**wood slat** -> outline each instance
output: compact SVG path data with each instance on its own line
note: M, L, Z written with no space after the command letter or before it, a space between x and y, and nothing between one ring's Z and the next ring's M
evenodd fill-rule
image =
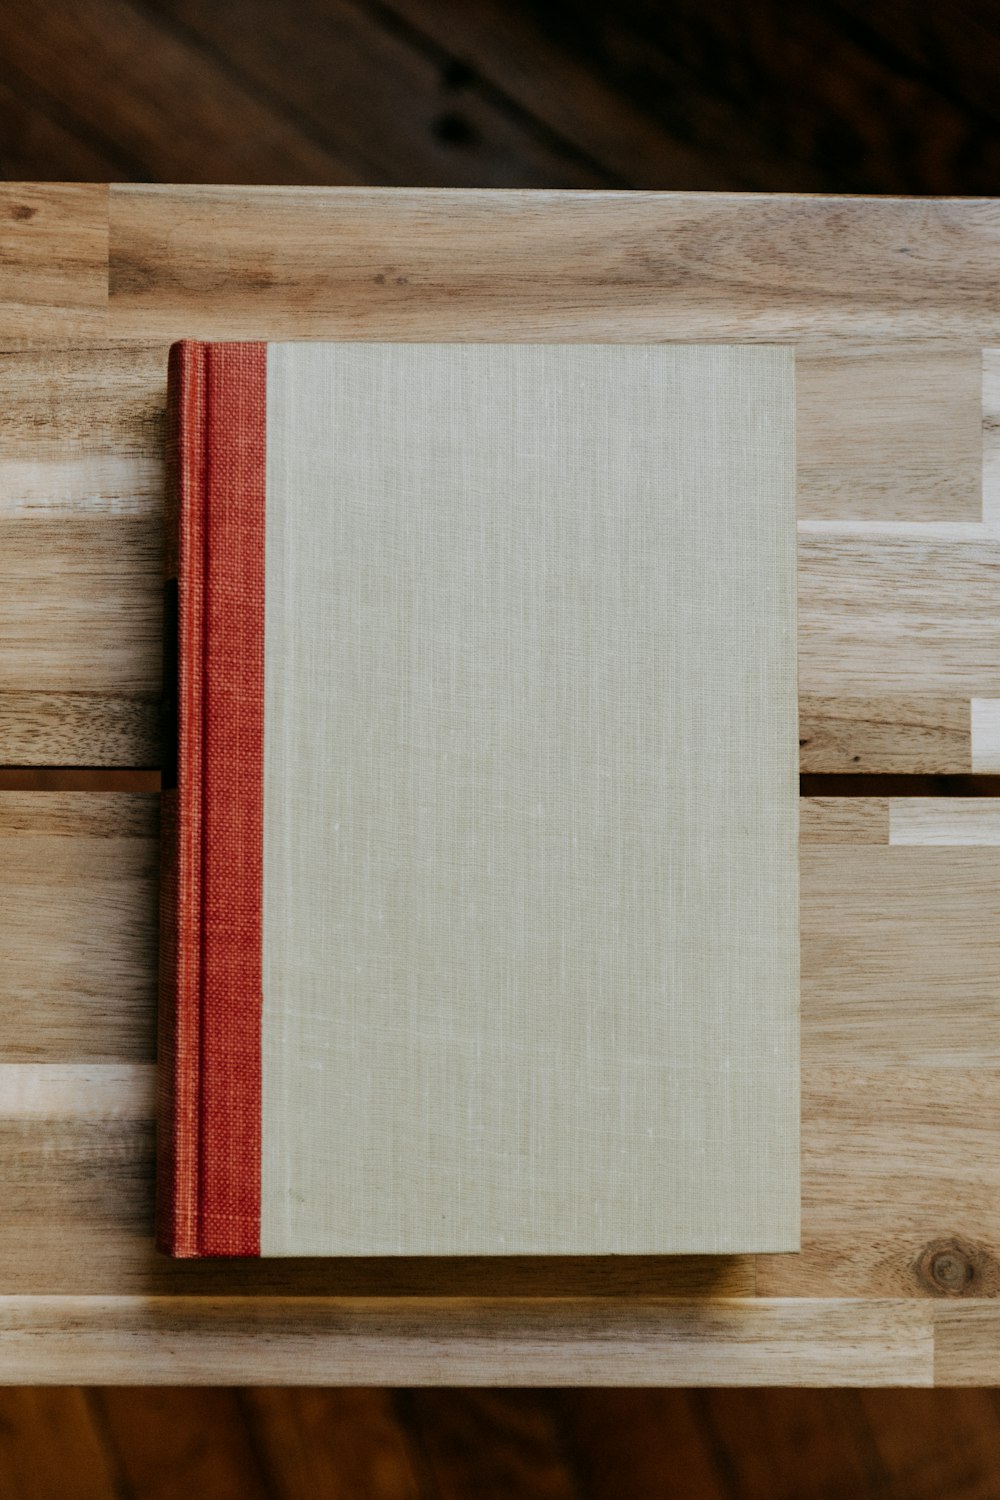
M1000 985L1000 851L994 848L901 848L840 842L826 846L802 844L801 873L803 1065L905 1066L967 1069L1000 1066L1000 1021L995 1004Z
M796 361L798 405L797 466L799 514L802 519L977 522L983 520L981 386L983 361L978 347L871 345L859 349L839 348L815 354L803 349Z
M0 933L0 992L3 1017L0 1060L78 1063L90 1061L151 1062L155 1056L156 914L159 850L157 838L158 798L149 794L0 792L0 894L5 916Z
M800 768L805 773L888 773L936 775L966 773L974 768L971 746L969 698L958 697L941 698L881 692L878 697L826 696L799 692Z
M853 200L752 195L642 194L401 190L183 189L114 185L110 190L111 254L110 327L120 337L319 338L808 340L815 349L831 338L952 340L968 346L1000 341L1000 312L995 293L995 242L1000 204L991 200Z
M4 586L0 598L0 633L6 645L0 660L0 691L15 694L15 702L26 692L106 695L114 701L125 695L147 700L158 693L161 675L163 546L162 519L143 516L84 514L76 516L0 517L0 553ZM74 764L87 763L84 757L74 757Z
M1000 1384L1000 1301L990 1298L973 1300L949 1300L938 1303L934 1308L934 1379L936 1384L947 1386L995 1386Z
M995 1121L1000 1088L1000 1069L977 1065L962 1069L943 1067L820 1066L804 1062L802 1080L802 1249L798 1255L758 1257L758 1291L761 1295L816 1296L987 1296L1000 1294L1000 1170L995 1151Z
M791 1385L930 1385L933 1351L930 1307L903 1299L759 1299L711 1300L498 1299L472 1300L324 1299L0 1297L0 1383L130 1383L139 1369L147 1383L183 1384L410 1385L748 1385L781 1381Z
M889 843L896 845L940 846L973 846L1000 845L1000 801L989 798L931 798L899 798L891 800Z
M971 705L971 759L973 772L993 775L1000 771L1000 697L982 698L973 697Z
M159 655L159 522L166 339L177 333L375 337L800 337L799 421L802 510L802 767L808 771L965 772L971 768L969 699L998 692L997 632L990 590L996 537L953 520L975 514L980 415L978 342L942 345L931 287L905 254L906 229L966 261L960 300L979 298L974 325L981 340L989 315L982 263L995 206L658 195L308 191L114 189L114 333L134 332L119 349L20 349L0 365L9 416L0 435L0 507L9 530L4 624L16 646L0 684L0 754L7 764L156 764ZM773 286L761 270L759 296L748 305L745 276L754 247L794 271ZM885 341L891 308L904 319L905 345ZM838 508L855 524L821 520ZM900 523L867 530L864 517ZM267 269L253 271L255 246Z
M808 696L873 697L887 695L946 697L1000 696L1000 614L996 606L996 579L1000 558L1000 532L980 524L809 521L799 524L799 639L800 689Z
M889 840L889 804L887 799L862 797L853 798L812 797L800 799L800 844L887 844Z
M0 183L0 342L29 336L44 340L81 336L100 337L107 328L108 280L108 188L100 184Z
M983 349L982 358L982 500L984 521L1000 525L1000 349Z

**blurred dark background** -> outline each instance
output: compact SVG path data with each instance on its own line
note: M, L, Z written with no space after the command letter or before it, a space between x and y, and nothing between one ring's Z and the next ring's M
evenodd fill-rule
M1000 5L978 0L816 4L627 0L86 0L2 0L0 7L0 175L13 179L715 190L996 195L1000 189ZM0 1391L0 1496L16 1499L327 1500L507 1500L792 1500L877 1497L881 1500L994 1500L1000 1495L1000 1393L983 1391L201 1391L52 1389Z
M1000 13L990 0L840 0L836 3L754 0L305 0L4 0L0 8L0 171L8 178L261 183L694 189L926 194L994 194L1000 172Z

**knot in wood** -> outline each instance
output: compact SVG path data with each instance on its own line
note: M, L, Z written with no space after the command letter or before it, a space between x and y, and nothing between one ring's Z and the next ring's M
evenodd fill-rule
M937 1295L950 1296L982 1295L981 1283L988 1278L984 1275L990 1259L986 1256L987 1266L982 1265L984 1258L980 1252L956 1239L942 1239L927 1244L918 1259L915 1268L918 1280L925 1289Z

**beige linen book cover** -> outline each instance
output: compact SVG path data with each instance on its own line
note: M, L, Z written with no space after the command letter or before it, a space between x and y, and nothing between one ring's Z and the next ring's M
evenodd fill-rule
M165 1009L164 1247L180 1254L411 1255L751 1252L799 1248L796 572L793 351L780 346L275 344L183 347L173 370L181 599L181 753L176 811L180 890L198 889L189 926L174 908ZM201 835L183 844L196 809Z

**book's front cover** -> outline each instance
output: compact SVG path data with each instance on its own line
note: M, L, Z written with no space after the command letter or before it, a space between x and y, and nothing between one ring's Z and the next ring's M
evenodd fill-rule
M193 1201L199 1224L184 1253L303 1255L752 1252L799 1246L797 772L793 353L789 348L651 345L420 345L291 343L249 347L250 382L224 354L216 360L218 422L202 434L201 667L200 798L199 1148ZM186 806L183 722L178 807Z

